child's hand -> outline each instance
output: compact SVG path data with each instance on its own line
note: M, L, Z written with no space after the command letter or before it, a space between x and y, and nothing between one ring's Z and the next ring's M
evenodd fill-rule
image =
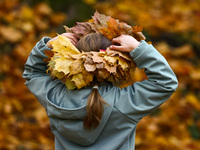
M78 39L75 34L71 33L65 33L61 34L61 35L65 36L70 39L70 40L75 47L78 41ZM54 48L52 46L49 42L50 42L58 38L58 36L56 36L56 37L48 41L46 45L50 48Z
M114 44L109 47L109 48L113 50L117 50L123 52L129 52L136 48L138 45L139 47L140 42L137 41L134 37L127 35L122 35L118 37L113 39L112 42L120 45L114 45Z

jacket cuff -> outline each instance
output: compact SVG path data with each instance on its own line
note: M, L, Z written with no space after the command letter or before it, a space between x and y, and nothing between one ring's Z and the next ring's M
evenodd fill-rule
M143 53L146 51L146 50L150 45L145 42L147 41L142 40L139 46L137 47L129 53L134 61L134 59L138 59L136 58L138 57Z
M48 37L44 37L37 43L37 47L43 54L45 50L51 50L51 48L50 48L45 44L51 39L53 38Z

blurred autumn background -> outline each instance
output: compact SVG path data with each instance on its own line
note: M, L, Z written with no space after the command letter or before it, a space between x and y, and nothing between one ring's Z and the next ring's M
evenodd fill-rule
M177 90L170 99L157 110L149 116L142 119L138 125L135 144L137 150L200 150L200 51L200 0L154 0L150 1L144 0L106 0L58 0L54 1L48 0L0 0L0 97L0 150L54 150L54 137L50 130L48 118L44 109L24 85L25 80L22 77L24 64L33 46L44 36L54 37L58 33L64 33L63 24L69 27L73 26L76 21L88 21L94 13L96 9L100 12L126 22L132 26L137 25L141 25L144 27L143 32L147 39L147 41L151 41L156 48L163 54L178 77L179 82L179 86ZM141 80L145 77L141 70L136 70L136 79Z

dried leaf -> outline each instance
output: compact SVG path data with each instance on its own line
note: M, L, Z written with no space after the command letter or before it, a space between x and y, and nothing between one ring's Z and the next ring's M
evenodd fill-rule
M126 60L125 62L125 59L119 57L118 59L118 63L124 71L125 70L129 67L129 64L127 62Z
M75 26L71 28L69 28L65 26L64 25L66 32L70 32L75 34L80 38L90 33L96 32L94 25L89 22L77 22Z
M77 86L78 90L79 89L86 86L87 84L86 85L85 80L82 73L78 73L80 74L77 74L72 77L72 81L74 81L76 86Z
M63 72L58 71L54 69L53 69L51 73L51 76L55 77L59 79L61 79L65 77L65 73Z
M144 29L143 28L142 26L134 26L132 29L132 31L135 33L140 32Z
M122 81L119 86L121 89L125 87L127 87L133 84L135 81L134 75L135 71L133 68L130 68L130 69L127 74L129 75L127 75L125 80L122 80Z
M92 58L94 63L103 63L104 62L103 57L100 56L98 52L90 52L93 54Z
M105 68L104 67L104 63L98 63L97 65L96 63L96 68L101 69Z
M78 89L82 88L90 84L90 83L93 79L94 74L93 76L93 74L86 71L81 72L83 73L79 73L75 75L72 77L72 81L74 81L76 86L77 86Z
M56 65L55 63L55 69L56 71L65 73L65 75L69 75L67 74L71 73L70 70L70 65L75 61L73 59L69 59L64 57L61 57L55 60Z
M97 68L95 64L90 64L84 63L84 68L85 66L86 71L90 72L94 72L96 69Z
M109 48L106 50L106 54L109 56L116 56L116 55L121 57L127 60L132 61L132 60L131 56L127 53L125 53L117 51L111 50Z
M81 53L79 51L71 42L66 36L59 35L57 40L53 40L53 41L49 43L53 46L53 50L51 51L56 52L64 56L70 54L77 54Z
M90 33L99 32L103 34L106 37L111 40L114 38L119 36L123 34L127 34L135 37L138 41L146 39L145 38L145 37L141 32L143 28L142 26L136 26L132 27L126 23L122 22L119 22L119 20L115 19L110 16L107 16L103 14L100 14L97 10L92 17L92 19L87 22L77 22L75 26L71 28L65 27L66 32L71 32L75 34L80 38Z
M46 50L44 51L46 56L49 57L53 57L54 55L54 53L50 50Z
M100 69L102 70L98 70L97 75L98 77L104 80L108 78L110 76L110 72L105 69Z
M70 65L70 69L69 67L70 71L70 75L74 75L79 73L83 71L84 70L84 66L83 65L84 61L82 59L78 59L73 61L72 62Z
M111 56L113 57L109 56L106 56L108 55L104 56L104 58L108 64L113 65L114 65L118 62L116 61L120 58L117 56Z
M92 58L92 57L87 56L85 59L85 64L92 64L90 65L94 64L94 62Z
M110 65L107 63L105 63L105 69L109 72L115 74L116 73L117 65L118 64Z
M72 80L72 76L68 77L64 77L66 78L63 80L65 83L65 87L66 85L67 89L70 89L71 90L76 88L75 82L73 81Z

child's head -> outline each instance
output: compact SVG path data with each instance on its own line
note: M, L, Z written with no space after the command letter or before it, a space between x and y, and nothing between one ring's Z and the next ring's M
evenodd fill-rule
M112 43L109 39L105 37L100 33L91 33L87 35L79 40L76 46L80 51L86 51L84 52L95 51L99 51L101 49L107 49L107 47L109 47Z

